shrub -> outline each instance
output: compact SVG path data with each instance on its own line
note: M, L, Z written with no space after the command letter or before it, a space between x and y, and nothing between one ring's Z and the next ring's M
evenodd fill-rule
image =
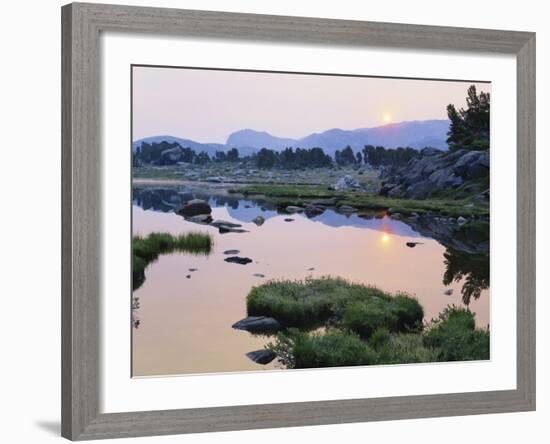
M399 294L392 299L392 309L397 319L395 331L414 331L421 330L423 326L422 322L424 317L424 311L418 300L409 296L403 294Z
M368 341L369 345L377 351L387 344L390 340L391 336L390 332L387 328L383 327L375 330L370 337Z
M453 306L448 308L440 314L439 318L433 321L431 326L424 337L424 344L425 346L439 349L439 353L438 360L447 361L486 360L490 358L490 336L488 331L475 328L475 318L473 313L466 309L458 308Z
M375 364L377 360L377 354L369 345L354 334L335 331L329 331L325 334L315 333L307 333L294 330L287 333L278 334L276 343L268 346L279 356L279 360L290 368L311 368L368 365Z

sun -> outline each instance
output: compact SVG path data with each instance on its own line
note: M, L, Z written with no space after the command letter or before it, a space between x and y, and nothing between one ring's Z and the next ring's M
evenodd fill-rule
M383 121L386 123L391 123L393 119L393 118L392 114L388 111L385 111L383 115Z

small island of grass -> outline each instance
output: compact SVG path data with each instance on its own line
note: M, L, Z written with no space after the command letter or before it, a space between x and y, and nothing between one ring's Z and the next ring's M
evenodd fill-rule
M249 316L267 316L276 319L284 328L267 347L277 355L279 361L288 368L308 368L363 365L372 365L475 360L489 360L489 331L475 328L474 314L467 309L449 307L428 324L423 323L424 313L423 308L415 298L405 294L390 295L376 288L352 283L340 278L324 277L302 281L272 281L252 289L247 298L247 309Z
M133 286L134 290L140 287L143 283L145 279L145 269L149 264L157 259L161 254L165 254L177 251L193 254L209 254L212 248L213 242L212 237L208 234L192 232L176 236L166 233L152 233L145 237L137 235L132 237L132 264Z

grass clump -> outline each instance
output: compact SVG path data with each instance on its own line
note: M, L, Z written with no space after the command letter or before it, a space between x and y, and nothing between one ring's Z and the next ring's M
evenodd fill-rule
M422 322L424 315L423 309L416 299L405 295L399 295L391 298L373 298L361 301L357 301L352 303L347 306L344 312L342 322L343 326L356 333L363 338L369 338L378 328L385 328L392 332L397 332L418 331L422 329Z
M344 366L371 365L377 362L377 354L369 345L354 334L332 330L325 333L307 333L295 330L279 334L277 344L268 346L280 357L280 359L287 367L296 369L305 368L333 367Z
M438 349L438 360L445 361L488 360L490 357L490 336L488 330L475 329L475 316L470 310L459 308L452 306L444 310L437 319L433 320L432 324L423 339L423 343L425 346Z
M418 363L435 362L439 361L440 353L439 349L428 347L423 343L423 335L416 333L397 333L389 336L385 342L378 346L377 350L378 356L377 363L381 365L403 364Z
M378 299L387 299L391 296L376 288L352 283L340 278L324 277L320 278L307 278L303 281L292 281L286 280L272 281L252 289L247 298L247 311L249 316L267 316L275 318L286 327L313 328L322 325L334 316L340 316L350 302Z
M192 232L176 236L167 233L152 233L145 237L137 235L132 237L132 263L133 285L134 290L143 284L145 277L144 271L147 266L158 258L162 254L170 253L176 251L185 252L193 254L209 254L213 244L212 238L209 234Z

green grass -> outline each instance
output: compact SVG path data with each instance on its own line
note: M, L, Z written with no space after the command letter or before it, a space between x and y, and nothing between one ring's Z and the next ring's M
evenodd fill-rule
M280 361L290 368L312 368L365 365L371 365L377 363L377 353L365 342L356 335L332 330L325 333L308 333L295 330L285 333L279 334L277 344L268 347L280 357L284 356Z
M310 198L314 199L323 198L343 197L344 194L329 190L325 187L317 185L264 184L256 184L238 188L231 188L227 191L230 193L238 193L246 195L262 195L267 197L290 198L299 199Z
M254 288L250 292L247 297L247 311L249 316L266 316L273 317L287 327L314 328L322 325L332 317L341 315L348 304L353 301L360 301L380 299L390 299L389 295L376 288L352 283L340 278L323 277L318 279L307 278L303 281L275 280Z
M378 329L384 328L392 332L402 332L419 331L423 327L422 323L424 316L423 308L416 299L403 295L389 298L369 298L365 300L351 302L346 308L343 315L342 326L364 338L368 338Z
M452 306L445 309L438 318L423 326L424 310L417 300L405 294L391 295L373 287L351 283L341 278L323 277L296 281L272 281L252 289L247 298L247 308L249 316L268 316L277 319L285 328L267 347L276 353L279 361L289 368L307 368L364 365L377 365L475 360L488 360L490 355L489 330L476 329L474 315L468 310ZM310 329L324 327L317 332Z
M411 333L399 333L390 335L386 342L378 346L377 351L378 356L377 363L381 365L402 364L418 363L437 362L441 354L438 348L427 347L423 342L423 335Z
M261 184L228 189L229 193L238 193L246 195L262 195L269 201L280 207L287 205L304 205L315 199L334 198L337 206L348 205L355 207L361 210L382 210L386 211L390 208L393 213L401 213L407 215L414 213L421 214L431 212L453 217L464 216L484 216L489 214L489 209L478 205L468 206L472 204L471 199L456 199L449 197L442 197L420 200L391 198L369 193L333 191L329 190L325 187L316 185L291 185Z
M212 237L208 234L191 232L182 235L174 236L168 233L151 233L147 237L133 236L132 241L132 263L133 285L134 290L143 284L145 277L144 271L149 264L157 259L160 255L176 251L194 254L209 254L211 250L213 243Z

